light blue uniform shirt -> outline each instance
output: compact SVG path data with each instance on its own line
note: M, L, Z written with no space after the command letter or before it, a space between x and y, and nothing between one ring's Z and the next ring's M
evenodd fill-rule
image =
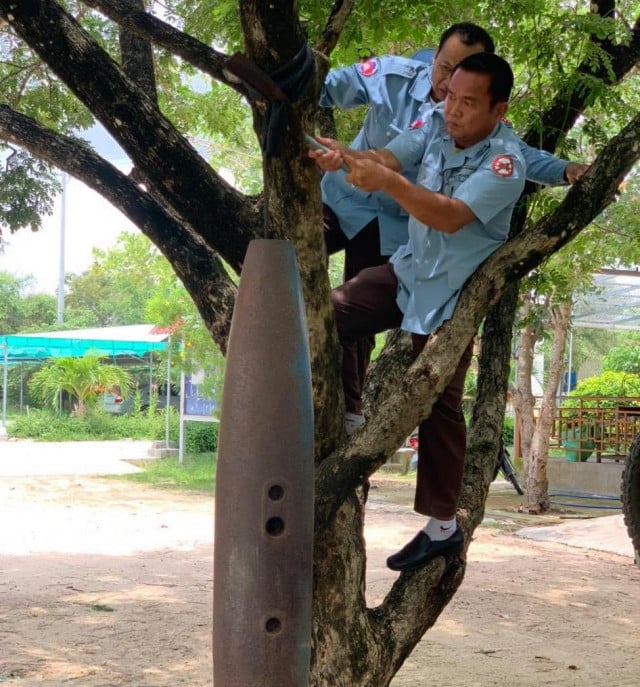
M344 68L331 71L326 78L320 97L320 105L324 107L336 106L345 110L361 105L369 106L363 125L351 145L356 150L380 149L428 113L435 104L428 98L431 88L431 63L397 56L384 56ZM324 174L321 185L323 202L331 208L338 218L342 230L349 240L357 235L362 228L375 219L379 220L381 255L391 255L400 246L407 242L408 215L398 204L382 192L367 193L353 187L345 181L345 172L340 171ZM530 148L520 141L527 166L527 178L540 184L555 185L564 183L564 171L568 162L557 158L546 152ZM412 170L404 174L413 183L417 182Z
M440 104L430 112L423 126L401 135L386 147L397 158L404 169L417 170L417 184L428 189L462 201L471 209L476 219L452 234L443 233L423 224L411 215L408 226L409 238L407 244L398 249L390 259L399 282L397 302L404 316L401 329L418 334L430 334L452 315L463 285L483 261L507 240L513 208L524 187L526 166L518 139L509 127L500 122L487 138L466 149L458 150L444 128L443 108Z

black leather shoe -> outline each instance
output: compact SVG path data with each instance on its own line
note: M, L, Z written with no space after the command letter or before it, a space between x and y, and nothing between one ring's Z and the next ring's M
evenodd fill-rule
M387 558L387 566L393 571L405 571L414 570L423 566L437 556L459 554L464 550L464 535L461 529L457 528L455 532L447 539L440 541L432 541L428 535L421 531L397 553Z

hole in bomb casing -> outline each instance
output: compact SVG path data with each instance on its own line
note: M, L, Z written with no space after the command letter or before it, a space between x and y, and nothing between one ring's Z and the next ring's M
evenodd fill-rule
M268 491L268 496L270 500L275 501L281 501L284 497L284 488L280 485L276 484L271 486Z
M282 535L285 529L285 524L283 519L279 517L272 517L267 520L265 527L267 533L271 536L276 537Z

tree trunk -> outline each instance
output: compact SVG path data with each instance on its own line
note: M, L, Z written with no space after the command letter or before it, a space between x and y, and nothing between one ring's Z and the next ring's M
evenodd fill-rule
M531 381L532 377L535 348L538 339L533 325L528 321L532 311L532 294L526 293L520 311L520 321L524 323L521 327L518 339L516 362L516 381L512 397L518 425L520 442L520 450L523 457L525 476L528 472L531 444L535 428L535 418L534 414L535 402Z
M564 368L564 357L571 315L571 301L560 304L552 308L550 324L553 339L548 378L544 390L538 422L532 440L529 469L526 475L526 482L528 509L530 513L543 513L548 510L550 505L549 501L547 468L550 437L556 409L556 395L562 376Z

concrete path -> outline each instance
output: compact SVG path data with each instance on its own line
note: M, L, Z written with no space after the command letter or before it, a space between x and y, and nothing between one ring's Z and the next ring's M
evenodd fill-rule
M139 468L127 461L147 458L152 442L127 440L109 441L49 442L36 442L29 440L10 440L0 442L0 477L90 475L123 474L139 472Z
M516 536L538 541L555 542L577 547L609 552L627 556L634 557L634 551L621 514L572 520L557 525L532 527L523 528L515 532Z

